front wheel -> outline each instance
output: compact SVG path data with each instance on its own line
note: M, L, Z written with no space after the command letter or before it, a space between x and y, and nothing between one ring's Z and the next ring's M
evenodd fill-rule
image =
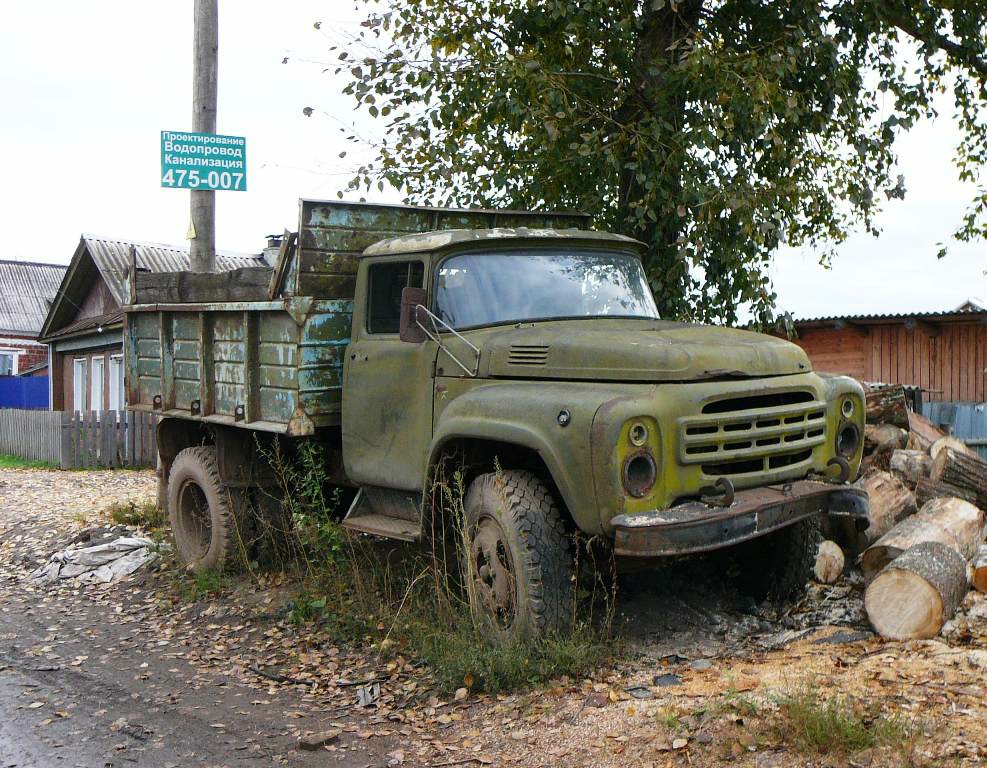
M745 592L758 599L771 598L780 601L792 600L802 595L812 577L817 551L822 538L820 517L816 515L792 524L782 529L737 546L735 552L740 570L740 582Z
M526 471L508 470L477 477L470 486L465 502L464 576L474 616L492 631L499 642L508 642L552 632L562 632L570 626L574 607L573 560L561 514L550 490L533 474Z

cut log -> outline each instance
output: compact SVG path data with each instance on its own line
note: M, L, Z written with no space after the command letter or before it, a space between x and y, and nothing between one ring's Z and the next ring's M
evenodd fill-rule
M928 452L932 444L941 438L946 437L946 433L941 430L921 414L909 411L908 415L909 429L909 448Z
M924 451L898 449L893 452L889 464L891 472L905 483L909 488L914 488L918 480L929 477L932 463L931 457Z
M944 436L933 443L930 447L929 451L933 461L937 458L941 451L947 448L951 448L956 451L964 453L972 453L966 444L957 438L950 436Z
M866 424L890 424L905 429L909 427L907 404L904 387L896 385L867 390L866 395Z
M854 551L858 552L879 539L901 521L917 511L917 506L912 492L897 478L886 472L876 470L866 475L854 484L867 492L869 503L869 526L861 535L861 539Z
M820 543L814 567L814 574L817 581L824 584L831 584L836 582L844 572L845 558L842 550L834 541L825 540Z
M953 548L941 542L921 542L906 551L877 575L865 591L865 609L872 626L881 636L895 640L928 639L937 636L963 599L968 589L965 559Z
M915 499L919 509L933 498L948 497L955 497L971 502L976 502L976 494L953 485L923 478L918 480L915 489Z
M987 545L981 545L971 564L971 583L978 591L987 593Z
M958 498L937 498L929 502L917 513L899 523L864 552L861 559L861 565L865 578L872 578L887 565L904 552L918 544L931 541L942 543L955 549L964 560L971 559L982 541L984 518L983 512L971 503Z
M891 451L905 448L908 438L908 434L905 430L891 424L867 424L864 431L865 447L872 451Z
M954 449L948 446L939 451L933 461L930 475L931 479L941 482L945 482L975 494L978 506L987 507L987 463L976 454Z

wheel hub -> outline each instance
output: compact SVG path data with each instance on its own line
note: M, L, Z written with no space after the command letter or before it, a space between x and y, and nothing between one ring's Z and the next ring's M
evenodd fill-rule
M184 538L191 550L188 554L190 560L198 559L204 556L208 550L211 542L212 534L211 516L207 499L202 489L195 482L186 482L181 489L178 498L178 521L183 530Z
M478 523L471 542L472 578L473 589L478 606L499 630L506 630L513 624L516 614L516 581L513 562L503 529L495 520L484 516Z

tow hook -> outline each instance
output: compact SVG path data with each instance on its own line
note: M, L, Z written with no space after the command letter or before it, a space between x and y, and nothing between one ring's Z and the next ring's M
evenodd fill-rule
M703 502L710 506L716 506L729 507L733 504L735 496L735 490L731 481L725 477L719 477L712 486L706 486L700 489L699 494Z

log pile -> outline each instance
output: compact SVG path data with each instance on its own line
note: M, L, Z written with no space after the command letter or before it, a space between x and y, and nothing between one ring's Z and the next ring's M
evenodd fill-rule
M921 416L908 411L903 387L884 387L867 392L865 453L859 485L869 493L870 525L856 544L864 550L858 559L866 581L865 608L872 627L884 637L900 640L934 638L953 615L971 586L987 592L987 546L985 542L985 511L987 507L987 463L960 440L947 435ZM822 549L816 562L818 580L830 575Z

